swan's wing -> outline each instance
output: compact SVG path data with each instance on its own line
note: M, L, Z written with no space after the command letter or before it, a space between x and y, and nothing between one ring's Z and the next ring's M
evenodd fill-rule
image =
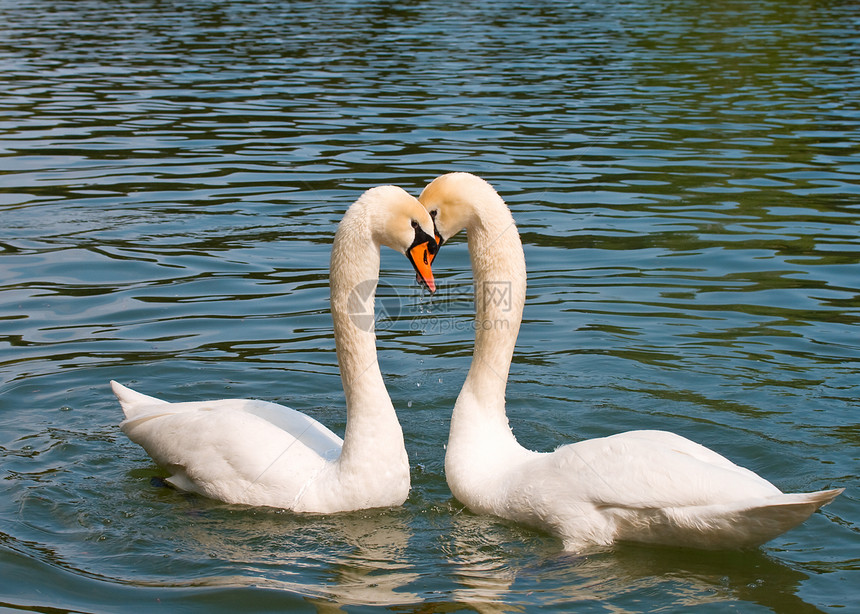
M732 548L760 545L805 520L811 513L837 496L841 490L785 494L761 477L732 463L715 452L677 435L654 431L638 431L566 445L551 453L538 455L517 468L516 473L506 475L505 496L500 498L499 515L552 529L562 535L567 549L576 550L595 544L607 544L617 539L710 548Z
M642 509L707 505L732 502L781 494L777 488L753 472L738 466L715 452L677 435L658 431L635 431L604 438L594 439L565 446L532 462L543 464L545 479L556 482L556 492L564 492L599 506L624 507Z
M168 480L179 488L228 502L262 504L290 508L297 502L306 487L340 454L342 439L316 420L300 412L277 404L254 400L232 399L203 402L168 403L114 384L114 388L127 416L119 427L130 439L145 449L155 462L172 472Z
M323 424L301 412L288 407L273 403L261 401L246 401L243 410L253 414L294 435L301 440L303 444L315 450L329 460L334 460L339 453L343 443L342 439ZM335 457L331 456L331 450L336 450Z
M340 438L309 418L300 423L301 429L294 434L247 410L245 401L223 401L213 404L173 404L160 406L160 410L123 422L121 427L131 440L142 446L154 461L173 473L168 480L179 488L231 503L246 503L292 508L305 488L340 452Z
M636 430L617 434L606 438L612 441L617 440L633 441L637 440L649 445L670 449L680 454L686 455L706 463L729 470L735 470L758 477L755 473L737 465L718 453L706 447L673 432L656 430Z
M340 450L342 439L322 424L303 413L285 406L265 401L240 399L231 399L197 402L171 403L137 392L111 380L112 388L127 418L120 425L121 429L127 433L144 423L157 418L175 414L198 412L214 412L226 410L244 412L260 417L274 426L298 438L308 447L325 457L330 457L332 449Z
M342 439L322 424L303 413L281 405L257 400L226 399L206 402L162 403L139 409L135 417L122 421L119 428L133 440L146 448L143 441L155 446L157 441L195 442L218 441L226 445L225 439L236 440L253 437L263 440L298 442L305 448L326 460L334 460L338 456L343 443ZM239 446L238 440L233 442L232 449ZM249 439L247 446L252 446Z

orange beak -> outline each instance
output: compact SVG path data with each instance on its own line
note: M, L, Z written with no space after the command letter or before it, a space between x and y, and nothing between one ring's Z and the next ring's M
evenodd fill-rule
M406 254L416 271L418 278L428 289L432 293L436 291L436 286L431 267L432 260L434 255L430 253L429 245L429 241L412 246Z

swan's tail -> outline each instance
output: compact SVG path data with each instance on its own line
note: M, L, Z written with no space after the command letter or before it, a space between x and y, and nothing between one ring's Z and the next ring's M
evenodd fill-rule
M118 400L127 419L132 419L143 412L144 409L151 409L153 405L166 404L168 403L156 398L139 393L112 380L110 383L113 391Z
M688 546L715 549L755 547L771 540L802 523L821 507L835 499L845 489L833 489L807 493L794 493L780 494L753 501L739 502L734 504L707 506L703 508L675 508L674 515L678 527L685 527L684 531Z
M823 506L829 503L845 490L843 489L833 489L808 493L791 493L777 496L770 502L741 512L739 522L748 524L759 536L752 545L760 545L804 522L816 511Z

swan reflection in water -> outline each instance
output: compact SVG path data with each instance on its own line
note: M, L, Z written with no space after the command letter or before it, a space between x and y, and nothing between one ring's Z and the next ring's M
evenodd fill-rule
M590 551L585 554L575 554L559 550L558 541L551 536L485 516L478 516L464 510L452 516L448 549L452 577L459 585L453 600L479 613L526 612L534 605L562 607L590 603L625 609L647 601L652 603L656 595L662 595L665 603L684 607L733 602L755 603L771 611L816 612L820 611L798 596L800 586L809 576L796 568L787 565L760 550L736 551L710 551L623 543Z
M317 606L318 611L333 611L341 606L362 605L385 607L420 603L422 599L418 594L402 589L419 578L420 574L409 560L407 550L411 532L402 516L381 512L374 515L351 514L348 520L340 527L341 537L351 548L350 552L340 560L332 564L328 573L330 580L326 586L328 594L309 601Z
M201 583L210 586L256 587L288 592L298 596L322 612L336 611L345 606L393 607L421 603L420 595L403 589L419 578L420 574L407 556L411 534L406 513L401 510L370 510L333 515L309 516L267 509L221 507L215 503L214 513L205 513L190 524L182 539L185 548L198 550L188 555L213 558L216 569L221 567L226 574L209 576ZM236 569L243 569L247 572L236 576Z

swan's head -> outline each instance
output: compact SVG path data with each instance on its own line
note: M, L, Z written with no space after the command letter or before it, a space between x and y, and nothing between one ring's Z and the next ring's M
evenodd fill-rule
M365 195L371 204L371 231L376 242L405 254L416 270L418 280L426 286L430 292L434 292L436 288L430 264L439 246L434 238L434 225L429 213L415 198L399 187L393 186L381 186L369 190Z
M459 232L481 222L480 205L490 195L498 197L492 186L479 177L468 173L456 172L440 176L426 186L419 197L419 201L430 214L434 224L434 236L439 247ZM435 256L435 252L431 257L430 262Z

